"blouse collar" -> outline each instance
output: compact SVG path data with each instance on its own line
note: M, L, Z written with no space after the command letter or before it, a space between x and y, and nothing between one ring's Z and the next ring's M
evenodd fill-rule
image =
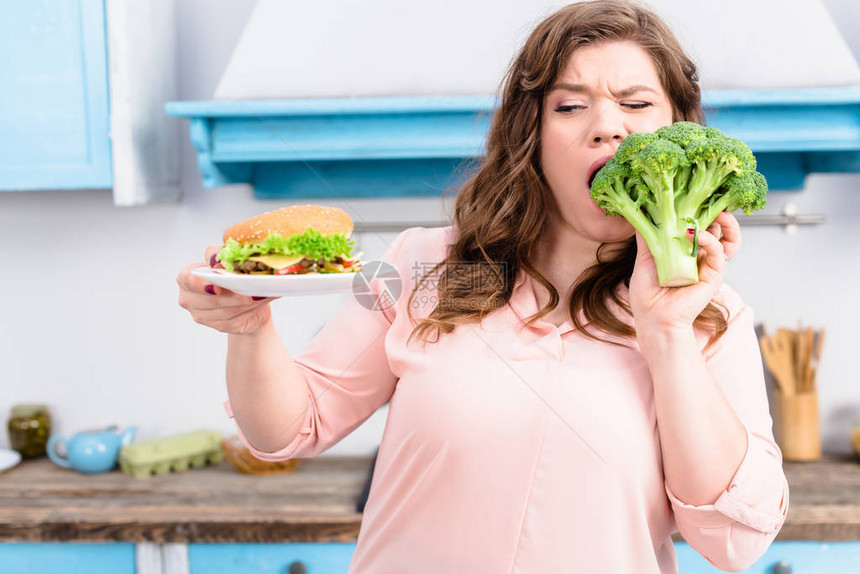
M537 286L543 289L522 267L517 274L509 304L516 315L523 323L530 317L539 311L535 290ZM557 327L551 323L547 322L542 319L532 325L536 328L556 328L563 334L574 329L572 321L568 318L562 325ZM607 305L610 311L623 322L632 325L632 318L611 299L607 297ZM623 301L628 301L629 289L622 283L618 289L619 298ZM578 313L578 318L583 326L590 324L581 309Z

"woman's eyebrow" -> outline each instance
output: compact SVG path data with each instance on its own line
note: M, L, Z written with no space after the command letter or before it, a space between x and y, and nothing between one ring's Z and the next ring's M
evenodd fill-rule
M564 90L576 93L588 93L591 91L589 87L583 84L578 84L566 82L558 82L549 91ZM640 91L648 91L654 93L655 95L659 95L657 91L650 87L645 85L634 85L618 91L615 95L618 97L626 97Z

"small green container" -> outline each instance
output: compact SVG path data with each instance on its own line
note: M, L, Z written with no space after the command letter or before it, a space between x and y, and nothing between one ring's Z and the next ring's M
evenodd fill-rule
M202 468L208 463L219 463L225 459L221 447L222 434L214 431L200 430L172 436L135 442L121 448L119 462L122 472L136 478L146 478L151 476L185 471L191 468Z
M47 406L43 404L21 404L12 406L7 426L11 448L21 454L23 459L31 459L46 456L46 446L51 434L51 418Z

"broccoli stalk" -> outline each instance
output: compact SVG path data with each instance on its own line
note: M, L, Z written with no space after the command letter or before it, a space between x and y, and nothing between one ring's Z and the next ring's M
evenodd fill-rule
M642 235L655 260L660 285L668 287L689 285L698 282L698 233L709 226L721 211L741 209L748 215L765 206L767 186L764 176L757 172L754 155L743 142L730 138L715 128L706 128L690 122L677 122L652 134L636 133L627 137L607 164L598 171L591 186L591 196L607 215L621 215ZM688 233L690 229L695 230L692 239Z

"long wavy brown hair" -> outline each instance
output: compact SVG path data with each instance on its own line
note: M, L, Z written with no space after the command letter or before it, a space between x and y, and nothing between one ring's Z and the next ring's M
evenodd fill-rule
M630 41L649 53L673 107L673 121L685 120L704 124L697 68L685 54L669 27L651 10L626 0L596 0L568 5L549 16L536 27L510 65L500 85L501 97L491 123L484 156L457 194L453 224L458 237L448 250L445 258L421 277L409 296L408 315L415 324L412 311L415 294L430 276L436 274L437 302L430 315L419 319L410 336L427 340L428 331L434 330L437 342L441 333L451 333L457 324L479 322L488 313L508 303L517 275L522 268L549 291L549 303L526 320L529 325L552 311L561 299L555 287L532 265L530 256L548 224L548 215L556 206L541 169L539 152L540 130L544 98L577 48L609 41ZM592 339L611 343L586 330L578 315L580 310L589 324L606 333L632 339L637 335L634 328L614 315L606 302L610 299L632 318L631 307L616 294L621 283L628 287L638 250L634 236L620 249L613 250L613 257L604 257L605 242L597 250L597 262L580 275L571 293L568 307L574 327ZM697 318L693 326L713 332L706 349L716 342L726 330L728 318L712 300Z

